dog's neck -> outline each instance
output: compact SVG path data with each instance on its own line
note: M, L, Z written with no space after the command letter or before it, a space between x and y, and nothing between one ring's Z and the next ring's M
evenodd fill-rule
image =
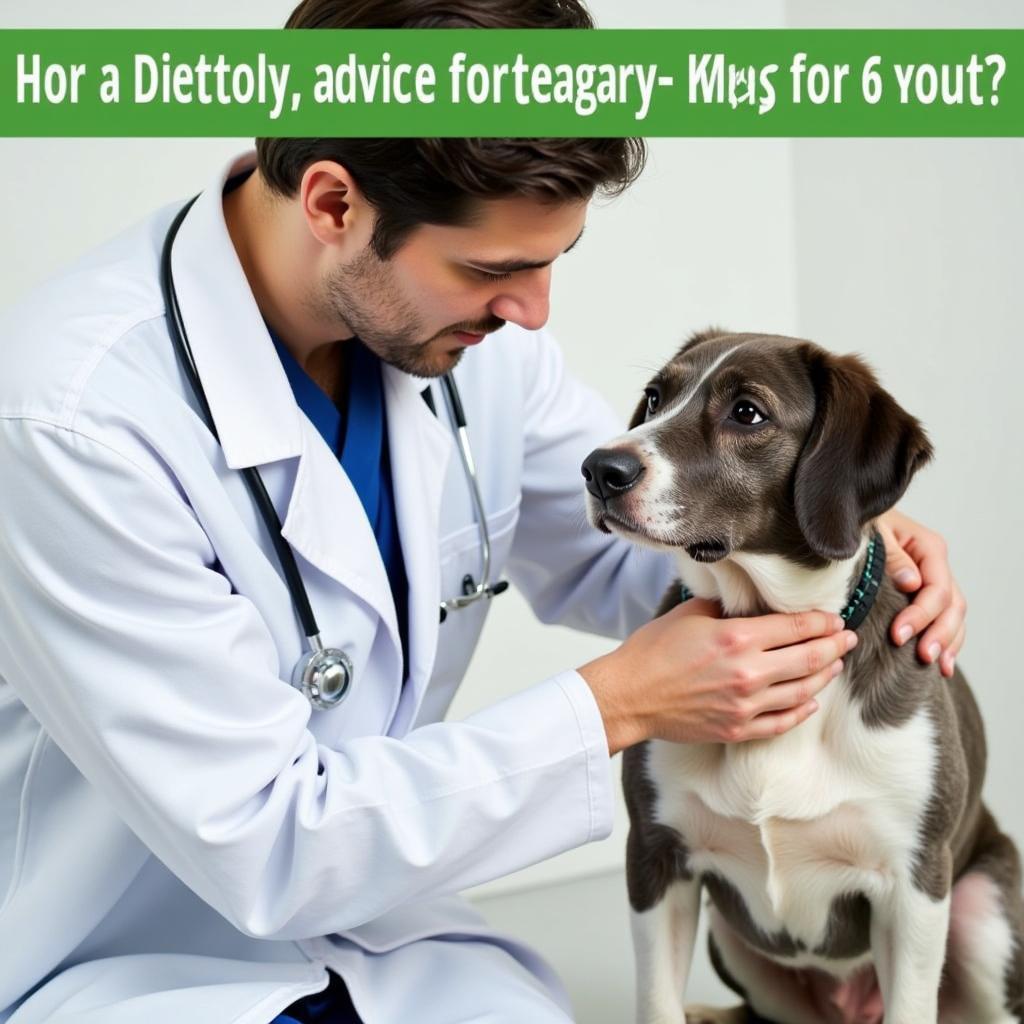
M857 550L851 558L829 563L823 568L809 569L780 555L735 552L716 563L698 563L682 551L678 557L680 576L686 586L695 596L718 600L727 616L747 616L775 612L791 613L819 609L838 613L848 606L851 593L861 574L869 541L875 526L869 522L864 528Z

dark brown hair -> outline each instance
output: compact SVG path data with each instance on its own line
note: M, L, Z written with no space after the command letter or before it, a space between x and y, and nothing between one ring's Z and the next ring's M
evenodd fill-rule
M303 172L312 163L326 158L345 166L377 214L372 244L379 258L389 259L418 224L461 225L471 223L477 210L475 200L525 196L548 202L589 200L596 191L610 197L620 195L641 173L647 155L643 139L571 138L525 139L463 138L261 138L256 140L259 172L273 193L289 198L296 194ZM581 0L303 0L289 18L285 28L594 28L593 20Z

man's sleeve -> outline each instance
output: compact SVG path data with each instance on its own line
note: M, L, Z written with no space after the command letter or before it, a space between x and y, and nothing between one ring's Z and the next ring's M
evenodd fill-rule
M308 731L309 703L280 676L277 651L256 608L216 568L216 553L182 493L149 463L90 437L40 421L0 418L0 491L5 497L0 533L0 674L69 758L162 862L241 931L259 938L296 939L346 931L408 901L465 889L610 833L611 787L606 739L587 686L571 671L537 684L463 721L424 726L399 739L367 735L327 749Z
M567 373L560 348L545 330L523 335L536 346L527 352L524 465L522 504L508 571L542 621L561 623L605 636L621 638L651 619L669 584L677 575L669 556L600 532L587 523L581 465L589 452L624 432L624 425L601 396Z

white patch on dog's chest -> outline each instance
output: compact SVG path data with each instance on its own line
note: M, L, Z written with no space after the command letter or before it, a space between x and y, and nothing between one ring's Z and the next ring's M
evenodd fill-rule
M686 842L695 872L717 874L739 891L755 924L769 937L783 931L812 951L824 943L832 900L844 894L863 893L873 900L886 895L896 874L905 874L918 842L918 826L932 791L934 751L932 725L923 711L899 728L868 729L846 694L841 676L819 698L820 710L805 723L776 739L731 745L683 745L652 741L648 747L647 771L657 793L656 819L678 830ZM815 965L820 959L806 955L797 961Z

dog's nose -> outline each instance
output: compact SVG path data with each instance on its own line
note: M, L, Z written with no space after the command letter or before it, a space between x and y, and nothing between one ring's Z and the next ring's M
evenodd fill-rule
M600 500L605 501L629 490L636 484L643 472L644 467L640 459L626 449L597 449L589 455L582 465L582 474L586 482L586 487L589 492Z

